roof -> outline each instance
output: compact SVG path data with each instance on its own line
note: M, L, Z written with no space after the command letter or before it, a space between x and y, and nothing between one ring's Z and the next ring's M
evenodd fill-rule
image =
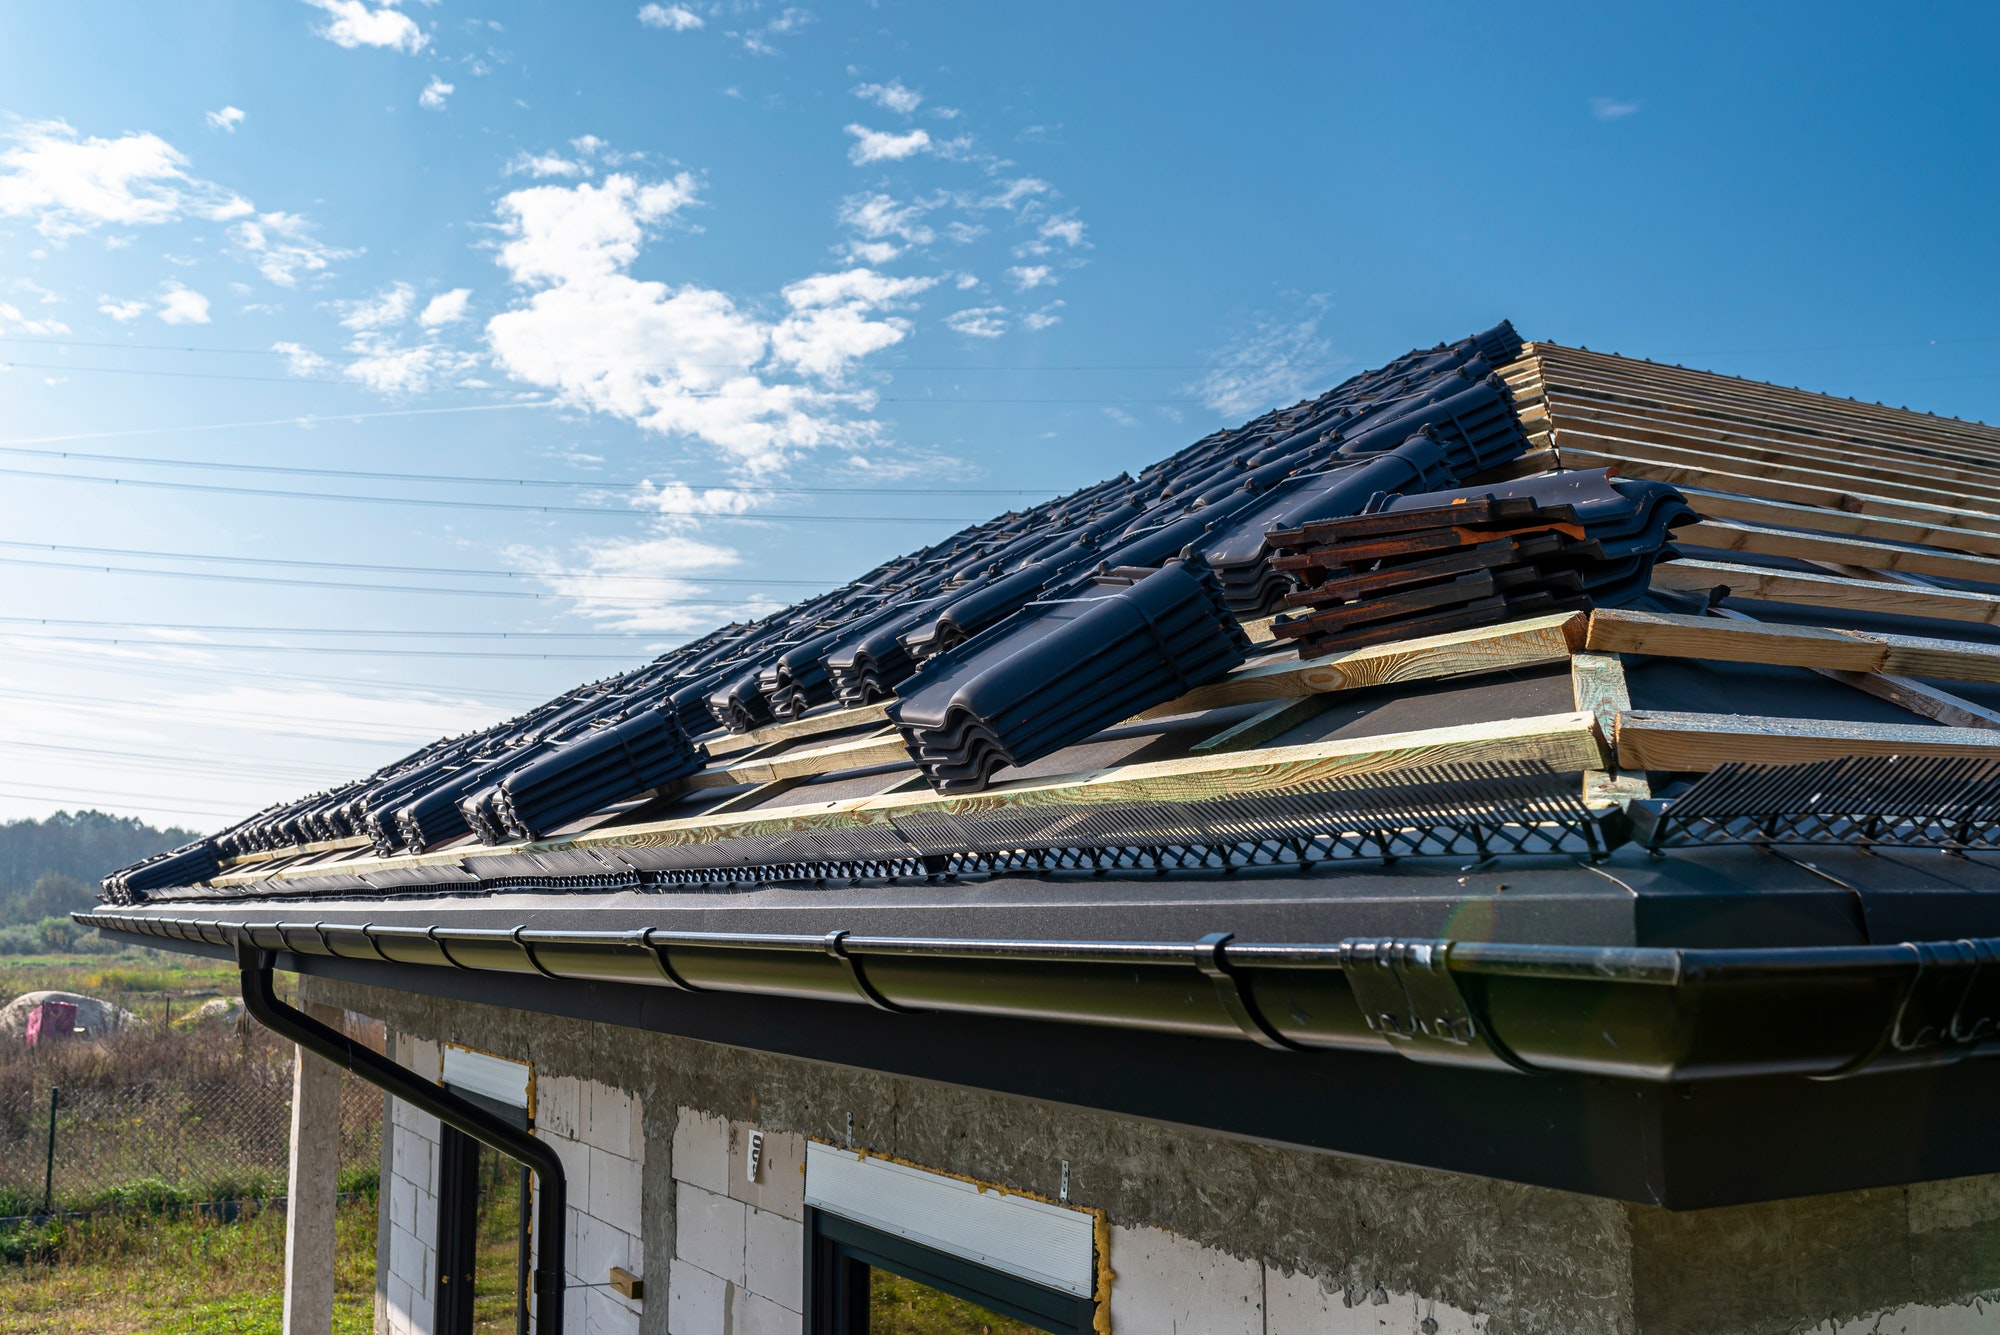
M591 1014L593 987L729 994L740 1006L698 1033L758 1047L778 1042L748 996L1038 1024L1052 1019L1321 1053L1396 1051L1425 1063L1674 1083L1933 1065L1988 1051L2000 1009L1980 980L2000 946L2000 429L1542 343L1522 344L1507 327L1416 353L1126 477L978 526L757 624L730 627L479 736L444 740L358 784L290 804L107 881L108 908L84 922L179 948L280 950L295 967L455 996L477 978L507 1005L531 979L539 1005ZM697 1024L645 1002L646 1024Z

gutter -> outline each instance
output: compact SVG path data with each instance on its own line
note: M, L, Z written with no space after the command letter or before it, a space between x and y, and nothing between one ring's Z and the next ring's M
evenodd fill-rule
M700 992L751 994L916 1011L1079 1023L1256 1043L1307 1059L1317 1050L1394 1051L1413 1061L1507 1072L1568 1072L1664 1084L1777 1075L1835 1078L1873 1070L1936 1066L2000 1052L2000 939L1844 947L1720 949L1602 947L1357 937L1330 944L1250 944L1219 933L1195 942L1026 941L669 931L564 931L277 921L248 922L109 911L73 915L80 924L158 944L179 941L202 951L288 952L301 971L323 958Z
M274 951L259 946L248 932L234 938L246 1010L262 1024L298 1045L534 1170L537 1183L537 1265L534 1278L536 1335L562 1335L566 1212L566 1178L561 1159L551 1145L502 1120L441 1085L435 1084L278 999L273 988Z

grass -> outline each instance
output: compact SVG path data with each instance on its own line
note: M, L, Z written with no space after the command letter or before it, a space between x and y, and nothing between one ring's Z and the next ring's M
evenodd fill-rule
M170 1002L175 1015L182 1015L207 998L236 996L239 978L232 963L132 946L116 955L44 953L0 956L0 1000L33 991L56 990L73 992L113 1001L147 1019L160 1018Z
M283 1309L284 1215L254 1210L232 1225L187 1215L120 1215L22 1228L0 1242L28 1259L0 1266L0 1335L62 1331L69 1335L279 1335ZM335 1335L364 1335L372 1329L375 1266L376 1208L372 1195L341 1204L336 1216Z
M1036 1328L995 1313L964 1300L883 1269L871 1267L869 1329L872 1335L1038 1335Z

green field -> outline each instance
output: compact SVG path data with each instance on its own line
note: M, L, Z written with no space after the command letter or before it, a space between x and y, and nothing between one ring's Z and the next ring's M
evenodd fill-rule
M72 1335L279 1335L283 1304L284 1216L275 1212L253 1212L234 1224L188 1217L114 1215L0 1232L0 1334L66 1332ZM372 1329L376 1224L375 1199L365 1194L340 1206L337 1220L335 1335L364 1335Z

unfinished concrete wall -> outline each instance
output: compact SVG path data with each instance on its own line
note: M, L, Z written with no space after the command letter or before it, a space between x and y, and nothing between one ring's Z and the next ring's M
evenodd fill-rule
M646 1156L642 1101L632 1093L597 1081L569 1076L537 1076L535 1106L536 1132L559 1152L567 1176L569 1225L565 1240L565 1329L599 1335L638 1335L643 1306L612 1291L607 1284L612 1266L643 1275L641 1195Z
M1087 1111L733 1049L653 1033L310 980L308 992L415 1032L535 1062L539 1081L568 1077L631 1093L640 1111L644 1177L638 1252L649 1287L638 1316L641 1335L711 1335L800 1330L802 1234L796 1166L810 1137L852 1144L905 1161L1054 1198L1067 1160L1072 1204L1104 1211L1111 1226L1112 1325L1125 1335L1247 1332L1253 1335L1442 1335L1549 1331L1566 1335L1786 1335L1809 1330L1936 1335L2000 1327L2000 1177L1680 1214L1507 1183L1256 1144ZM766 1172L756 1185L743 1180L741 1148L749 1129L765 1132Z

